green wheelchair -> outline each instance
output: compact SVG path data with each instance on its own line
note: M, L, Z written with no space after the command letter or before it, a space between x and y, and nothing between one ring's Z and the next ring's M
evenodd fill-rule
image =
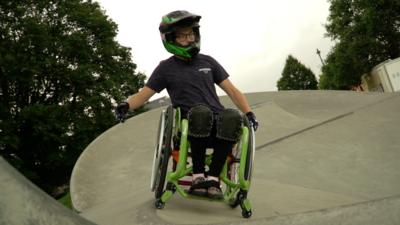
M158 132L154 154L151 181L151 189L155 194L155 207L158 209L163 209L167 201L177 192L184 198L204 199L207 200L225 202L233 208L240 206L243 218L250 218L252 214L251 202L248 198L248 193L250 188L255 151L255 139L254 130L246 116L243 116L242 134L239 140L228 157L220 175L221 186L224 196L222 200L214 200L204 197L195 196L188 194L188 188L191 184L190 177L192 173L192 166L187 160L190 155L190 143L188 140L188 119L181 119L181 113L179 108L176 109L171 106L169 106L162 111L159 122ZM208 152L205 164L210 166L212 154Z

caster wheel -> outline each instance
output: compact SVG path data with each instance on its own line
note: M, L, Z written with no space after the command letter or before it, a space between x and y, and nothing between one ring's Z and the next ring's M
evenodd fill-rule
M162 199L157 199L155 202L155 207L158 209L163 209L165 205L165 203L160 200Z
M252 211L250 210L251 211L247 211L243 210L242 212L242 216L245 218L250 218L252 215Z

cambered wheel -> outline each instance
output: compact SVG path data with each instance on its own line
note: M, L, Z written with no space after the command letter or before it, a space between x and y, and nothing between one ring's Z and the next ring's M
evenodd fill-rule
M255 153L255 141L254 130L250 124L250 123L245 115L244 118L244 126L248 127L249 134L248 139L248 145L246 159L244 175L245 180L250 181L251 179L252 174L254 157ZM229 179L234 182L237 183L239 182L239 174L240 160L242 156L242 149L241 142L239 142L239 143L235 148L232 153L234 160L229 166L228 175Z
M160 160L155 160L156 164L154 168L155 169L154 174L155 172L154 178L155 176L154 182L155 198L158 199L161 197L165 189L165 180L172 149L171 144L173 128L174 116L174 110L172 106L169 106L165 112L164 117L164 127L163 132L160 132L160 135L158 145L159 152L158 153L158 157L156 157Z
M160 166L161 152L162 147L163 143L163 139L165 127L165 111L163 111L160 116L159 122L158 131L156 142L156 147L154 151L153 160L152 172L151 177L151 191L155 191L156 186L156 182L158 178L157 175L159 175L158 172Z
M253 165L255 153L255 137L254 130L247 118L248 117L244 117L244 125L248 128L249 132L248 150L247 151L246 162L244 174L245 179L249 181L251 180L251 178L253 170Z

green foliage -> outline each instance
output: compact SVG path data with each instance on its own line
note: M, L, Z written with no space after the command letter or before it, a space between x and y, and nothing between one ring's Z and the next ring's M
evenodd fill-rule
M322 74L319 81L319 89L349 90L353 85L359 84L359 73L355 65L358 65L359 61L354 61L351 55L348 50L348 45L345 43L339 43L335 45L325 61L326 64L322 67Z
M119 45L115 40L118 26L106 16L97 3L83 0L53 1L39 0L31 1L0 1L0 79L1 83L0 108L0 154L9 161L35 183L48 192L58 185L68 182L70 172L81 151L98 135L116 123L112 110L114 104L137 90L144 85L144 74L135 72L136 66L131 60L130 49Z
M282 72L282 76L277 83L278 90L313 90L317 89L317 81L313 72L302 64L295 58L293 56L289 55L286 60L286 63Z
M331 4L330 9L330 14L326 25L327 35L337 42L336 45L327 56L326 62L322 69L323 74L320 81L320 88L327 89L348 89L352 86L359 85L361 75L370 71L376 65L385 60L400 57L400 1L386 0L329 0Z

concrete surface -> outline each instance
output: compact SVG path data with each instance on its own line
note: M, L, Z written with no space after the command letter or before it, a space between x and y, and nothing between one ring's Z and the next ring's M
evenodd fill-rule
M256 134L257 147L252 186L249 195L252 204L253 216L249 219L242 219L240 209L232 209L223 203L183 199L176 193L161 211L153 207L154 195L150 190L151 167L155 141L161 109L154 109L113 127L101 135L88 146L75 165L71 179L71 194L74 207L85 218L97 224L127 225L132 224L270 224L278 225L301 224L350 224L355 225L400 224L400 97L400 93L362 93L342 91L287 91L277 92L252 93L246 95L260 122L260 127ZM0 189L0 202L13 200L2 197L4 190ZM229 100L223 97L224 106L232 106ZM0 204L0 210L7 208L6 204ZM26 211L20 209L19 214L26 215ZM50 212L46 204L41 206ZM0 211L0 216L8 216ZM12 196L17 192L10 191ZM0 159L0 167L4 164ZM31 199L25 195L23 199ZM0 173L4 177L2 169Z
M217 204L204 201L188 201L175 194L163 210L155 210L153 206L154 196L149 190L151 167L157 124L161 109L153 110L112 128L95 140L85 151L75 166L71 182L71 187L74 206L85 217L99 224L233 224L237 223L282 224L290 224L301 217L305 224L333 222L331 223L367 224L373 220L365 219L372 216L382 224L400 224L400 209L399 205L400 185L400 117L400 94L364 93L333 91L290 91L286 92L255 93L246 95L261 124L256 134L257 147L253 185L249 195L253 206L253 215L250 220L242 219L240 209L233 210L223 204ZM223 102L228 107L233 105L224 97Z
M85 219L63 206L51 197L34 185L10 165L0 156L0 225L72 225L93 225L95 224Z

